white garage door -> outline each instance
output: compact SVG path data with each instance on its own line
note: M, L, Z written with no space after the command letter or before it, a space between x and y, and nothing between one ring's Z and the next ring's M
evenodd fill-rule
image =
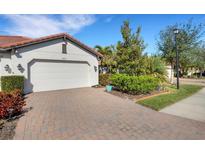
M89 87L89 65L85 62L72 62L52 61L34 61L32 65L30 67L30 78L33 92L54 90L65 89L83 87Z

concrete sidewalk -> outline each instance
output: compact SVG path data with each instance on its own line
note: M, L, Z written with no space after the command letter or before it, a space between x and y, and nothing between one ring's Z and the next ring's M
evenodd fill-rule
M180 84L189 84L196 85L205 86L205 79L194 79L180 78ZM174 83L176 83L176 78L174 78Z
M197 93L189 97L174 104L165 108L160 111L161 112L165 113L182 117L191 119L200 121L205 122L205 88L204 88Z

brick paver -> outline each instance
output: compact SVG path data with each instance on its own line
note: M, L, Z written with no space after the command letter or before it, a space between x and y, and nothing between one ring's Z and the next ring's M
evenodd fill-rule
M102 89L90 88L78 88L80 89L65 90L46 92L35 93L28 95L27 102L28 103L27 107L33 107L33 109L27 113L18 122L14 139L205 139L205 123L178 117L162 113L157 112L134 103L134 102L120 98L104 92Z

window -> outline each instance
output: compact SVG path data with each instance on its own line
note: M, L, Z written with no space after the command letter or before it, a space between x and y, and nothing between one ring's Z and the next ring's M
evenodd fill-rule
M97 71L97 66L94 66L94 69L96 73Z
M67 53L67 44L62 44L62 53L65 54Z

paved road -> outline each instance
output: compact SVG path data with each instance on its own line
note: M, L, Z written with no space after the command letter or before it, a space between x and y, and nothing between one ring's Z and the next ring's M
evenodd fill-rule
M204 88L197 93L183 100L176 103L161 110L160 112L166 113L183 117L200 121L205 122L205 88Z
M33 107L33 109L27 113L24 117L20 118L18 122L14 139L205 139L205 123L178 117L154 111L134 103L134 102L117 97L107 93L101 89L91 88L82 88L80 89L64 90L58 91L35 93L28 95L27 103L28 103L27 107Z
M180 84L189 84L198 85L205 86L205 79L190 79L180 78ZM175 84L176 82L176 77L174 80Z

